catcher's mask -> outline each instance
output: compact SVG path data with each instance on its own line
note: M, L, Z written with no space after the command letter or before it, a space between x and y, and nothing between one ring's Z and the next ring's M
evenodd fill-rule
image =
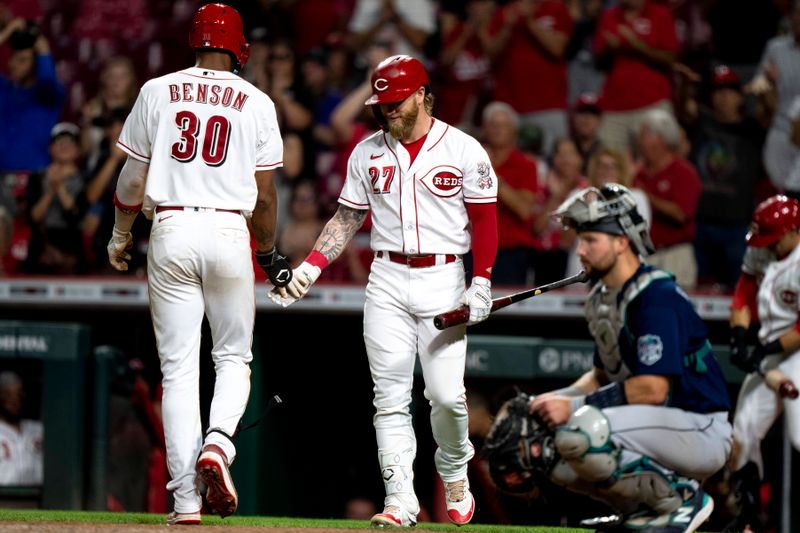
M592 187L577 191L565 200L552 215L560 221L565 229L574 229L579 233L585 231L594 231L616 235L627 235L635 252L644 257L654 252L654 247L650 238L648 224L638 211L635 198L629 189L619 184L609 183L599 189Z
M532 397L520 392L516 397L504 403L499 411L483 449L482 454L489 462L491 476L498 489L505 492L517 494L524 494L532 492L542 480L547 478L557 459L554 443L554 433L536 416L529 413L529 403Z

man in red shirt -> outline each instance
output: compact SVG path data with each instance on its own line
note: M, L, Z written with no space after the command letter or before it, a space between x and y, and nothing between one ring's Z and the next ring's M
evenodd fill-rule
M573 21L566 6L561 1L549 0L515 0L496 10L489 29L491 38L485 46L493 66L495 83L495 99L510 104L520 115L524 123L533 122L540 126L545 133L542 153L549 154L556 139L568 136L567 103L567 66L565 56L566 48L573 30Z
M599 137L604 145L620 150L628 150L636 127L645 112L655 108L669 110L672 95L671 82L672 65L679 48L674 19L668 8L651 0L620 0L618 5L603 12L595 33L593 45L597 62L608 70L599 103L604 115Z
M531 260L531 253L535 243L532 231L533 223L533 211L538 185L537 164L516 147L519 124L519 116L510 105L502 102L491 102L483 111L484 146L498 178L498 196L497 211L498 227L503 229L498 232L498 250L492 274L493 283L503 285L522 285L526 283Z
M652 218L650 233L656 252L647 259L648 263L673 273L679 285L685 288L695 287L697 280L697 266L692 243L696 232L695 215L702 188L700 179L693 165L676 155L681 139L679 127L671 112L655 109L645 113L638 131L636 141L638 150L642 158L642 167L636 175L635 184L646 192L652 208Z

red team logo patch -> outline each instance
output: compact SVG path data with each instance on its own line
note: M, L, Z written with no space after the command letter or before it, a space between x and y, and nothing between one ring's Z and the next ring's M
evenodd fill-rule
M780 290L779 296L781 301L786 305L792 307L796 306L797 298L797 293L788 289Z
M463 174L458 168L450 166L439 166L432 169L424 176L420 180L427 189L436 196L448 198L454 196L461 191L463 182Z

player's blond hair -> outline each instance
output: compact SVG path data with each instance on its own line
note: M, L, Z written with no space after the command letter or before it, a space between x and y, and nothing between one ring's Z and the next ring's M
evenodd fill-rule
M433 116L434 101L435 99L434 95L430 92L427 92L425 95L423 103L424 103L424 108L426 112L429 116Z

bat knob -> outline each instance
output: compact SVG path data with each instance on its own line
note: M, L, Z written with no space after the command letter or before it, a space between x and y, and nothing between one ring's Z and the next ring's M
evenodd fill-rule
M796 399L799 395L798 390L791 381L785 381L780 385L779 392L781 397L792 399Z
M437 315L436 317L435 315L433 322L434 322L434 326L439 330L441 330L445 329L444 326L443 321L441 317Z

